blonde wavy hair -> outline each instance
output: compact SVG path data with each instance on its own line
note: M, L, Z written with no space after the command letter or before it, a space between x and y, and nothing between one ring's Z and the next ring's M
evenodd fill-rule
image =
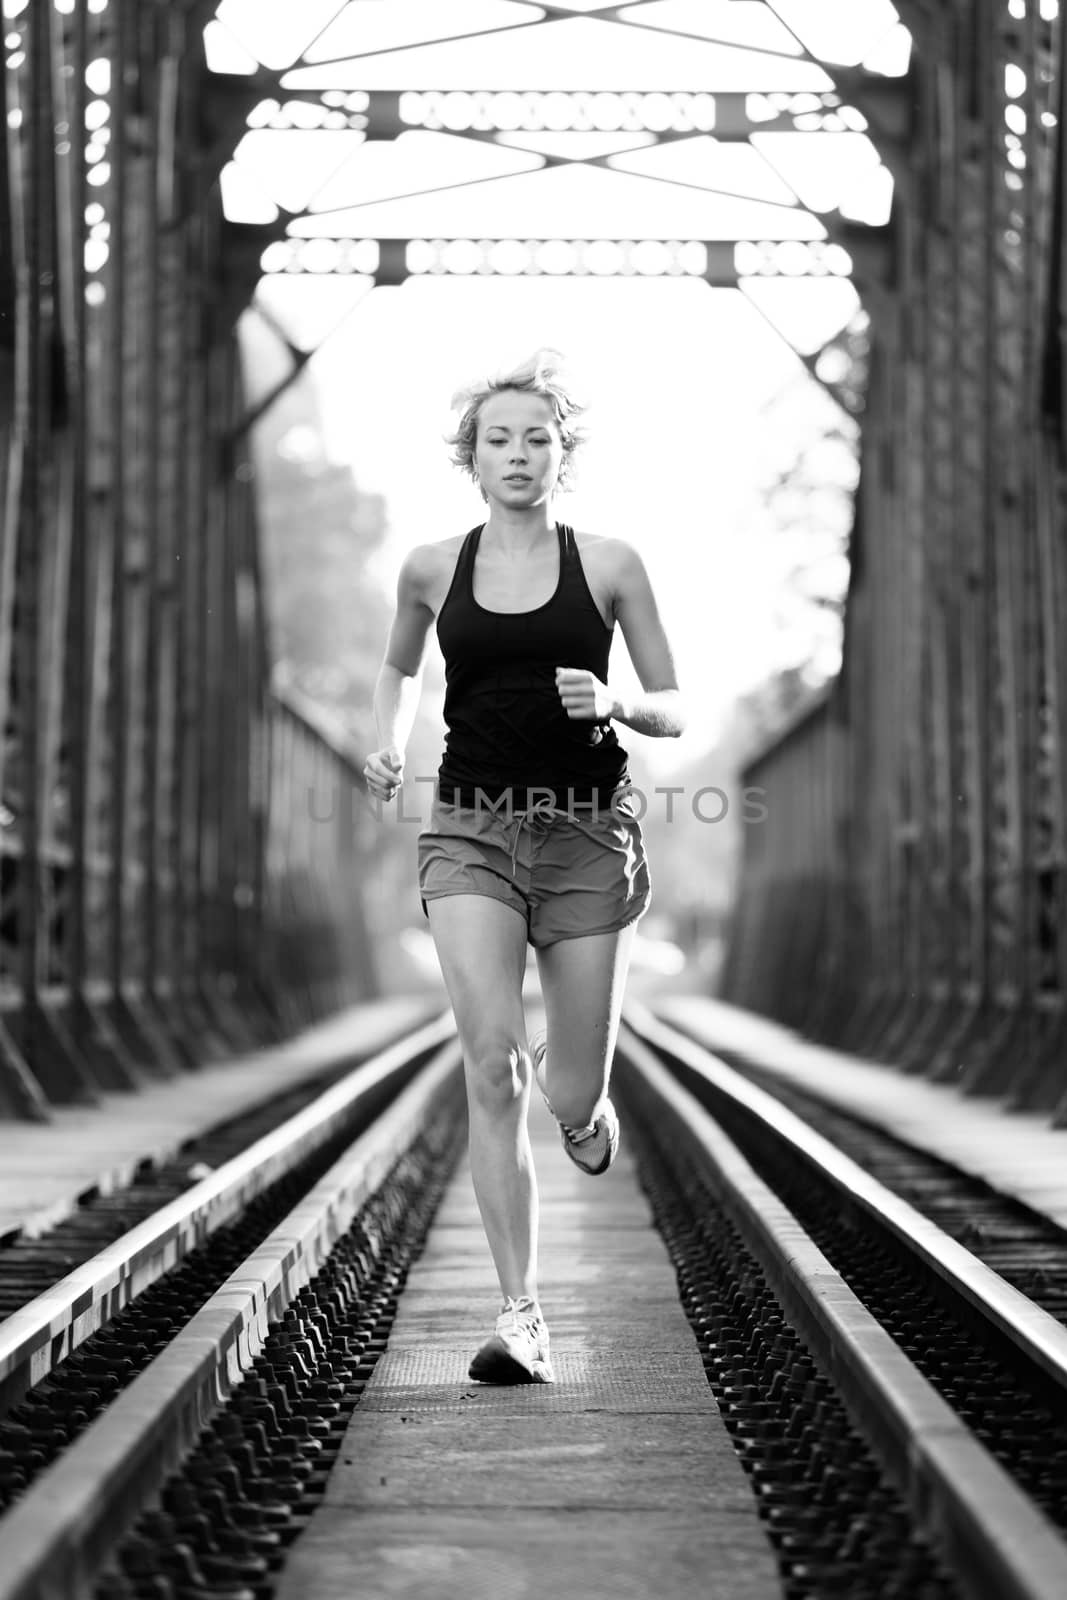
M475 455L478 417L486 401L494 394L504 391L516 391L541 395L550 402L563 446L563 453L557 486L561 491L570 488L573 482L573 455L586 436L575 420L588 408L575 397L560 352L543 347L514 369L479 379L458 391L452 398L451 409L461 415L455 432L445 437L452 450L451 461L478 483Z

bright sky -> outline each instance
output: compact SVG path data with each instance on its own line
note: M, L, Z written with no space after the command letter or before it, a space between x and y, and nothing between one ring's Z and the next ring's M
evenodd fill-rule
M907 64L908 39L889 0L662 0L631 10L640 27L624 28L581 16L533 27L544 13L522 0L330 0L224 0L206 36L210 62L219 70L250 71L258 59L279 71L307 61L281 78L278 99L261 104L223 179L228 215L267 222L288 211L290 236L438 238L827 238L821 215L832 209L877 223L888 213L892 185L860 118L847 104L821 132L765 132L739 143L714 138L715 94L749 92L748 110L770 116L786 94L810 93L809 115L825 119L835 61L898 74ZM259 296L304 345L341 323L311 364L324 409L327 453L350 464L361 487L386 496L390 533L375 579L391 590L403 552L421 540L443 537L481 520L482 500L447 460L448 398L468 379L512 365L543 343L561 350L591 408L577 491L559 500L557 514L580 528L630 537L645 556L697 715L685 741L662 755L671 762L707 747L737 694L809 652L803 613L775 604L790 558L760 489L788 443L768 433L767 404L802 370L794 351L756 308L754 300L808 353L836 333L859 306L848 278L756 280L751 295L686 278L424 276L372 290L368 279L270 275ZM524 132L521 95L511 96L514 132L498 143L455 137L470 112L469 96L437 97L444 125L367 143L358 128L361 91L405 89L412 121L427 115L426 90L494 89L556 91L556 132ZM670 95L689 91L701 137L660 146L628 128L620 88L660 90L664 125L672 115ZM280 132L285 87L336 88L330 129L319 106L287 108L306 131ZM586 133L566 131L567 90L591 90ZM458 42L416 42L487 27L503 30ZM609 155L611 171L580 165L592 152ZM546 151L578 159L543 171ZM568 0L575 14L593 8L594 0ZM497 97L494 120L506 120L505 99Z
M662 606L684 681L701 687L691 740L708 743L739 687L762 679L784 646L767 605L768 580L773 581L773 537L753 490L764 445L758 410L796 367L796 357L736 291L716 291L697 281L442 279L411 280L401 289L377 289L353 317L348 332L325 349L314 365L327 404L328 450L351 462L359 482L386 494L392 535L383 557L391 583L399 554L415 543L460 531L482 519L483 504L470 482L450 465L442 437L451 424L448 399L463 380L516 362L542 343L562 349L591 406L577 489L557 502L557 515L581 528L630 538L643 554ZM354 375L370 372L374 383L353 382Z

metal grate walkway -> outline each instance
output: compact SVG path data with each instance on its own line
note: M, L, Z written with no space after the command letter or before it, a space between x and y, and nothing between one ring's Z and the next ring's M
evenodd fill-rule
M674 1273L625 1149L609 1175L590 1181L567 1161L539 1104L531 1110L531 1128L541 1193L541 1302L551 1331L556 1384L491 1389L466 1380L471 1354L492 1327L499 1296L465 1161L449 1188L423 1254L407 1279L389 1344L355 1413L320 1509L289 1555L278 1600L400 1600L433 1593L435 1600L509 1600L513 1597L581 1594L584 1600L692 1600L779 1600L782 1585L748 1483L722 1424L677 1289Z

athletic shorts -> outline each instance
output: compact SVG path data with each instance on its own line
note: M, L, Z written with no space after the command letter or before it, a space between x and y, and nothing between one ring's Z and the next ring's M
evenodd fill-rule
M430 821L418 839L418 877L424 912L429 900L460 894L485 895L513 907L526 921L528 942L538 949L561 940L620 930L646 912L650 898L650 880L640 825L633 815L633 799L622 793L596 810L577 806L567 811L539 805L525 812L469 806L434 800Z

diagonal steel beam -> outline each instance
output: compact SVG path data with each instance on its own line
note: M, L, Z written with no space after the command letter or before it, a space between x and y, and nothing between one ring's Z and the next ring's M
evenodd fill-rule
M279 76L298 71L320 70L347 65L354 61L373 60L384 55L403 54L413 50L468 41L497 35L521 33L539 25L537 21L515 23L416 40L366 51L350 52L341 56L312 61L303 61L282 70Z
M303 373L309 363L346 324L363 303L362 298L346 310L312 348L305 350L295 345L281 326L263 307L255 305L251 307L285 347L293 363L291 369L263 396L238 419L223 437L222 446L224 453L232 449L293 385Z
M241 32L230 23L218 18L215 14L218 8L218 0L203 0L203 27L210 20L214 20L245 50L251 55L255 55L254 44L242 36ZM299 56L303 57L329 30L347 8L349 0L338 0L334 12L308 39L299 52ZM294 69L291 67L280 70L288 71Z
M794 63L803 59L829 73L825 65L812 56L791 28L782 21L799 46L795 52L748 44L743 41L676 28L668 28L642 22L621 12L636 9L635 3L603 6L577 13L551 4L537 5L534 0L513 0L543 14L526 23L519 22L424 38L365 51L354 52L286 68L285 72L333 67L386 55L516 32L560 21L593 20L640 30L642 34L653 34L663 38L715 45ZM637 0L638 5L648 0Z
M497 173L450 183L431 185L425 188L361 200L354 200L312 212L305 210L290 214L293 219L333 216L371 206L477 188L486 184L504 181L511 177L529 176L551 167L578 165L593 167L623 178L646 177L649 182L660 183L714 197L746 199L787 211L805 211L797 198L793 203L760 199L736 191L694 183L662 174L648 175L634 173L607 166L608 157L599 157L578 163L546 159L544 167L520 174Z

